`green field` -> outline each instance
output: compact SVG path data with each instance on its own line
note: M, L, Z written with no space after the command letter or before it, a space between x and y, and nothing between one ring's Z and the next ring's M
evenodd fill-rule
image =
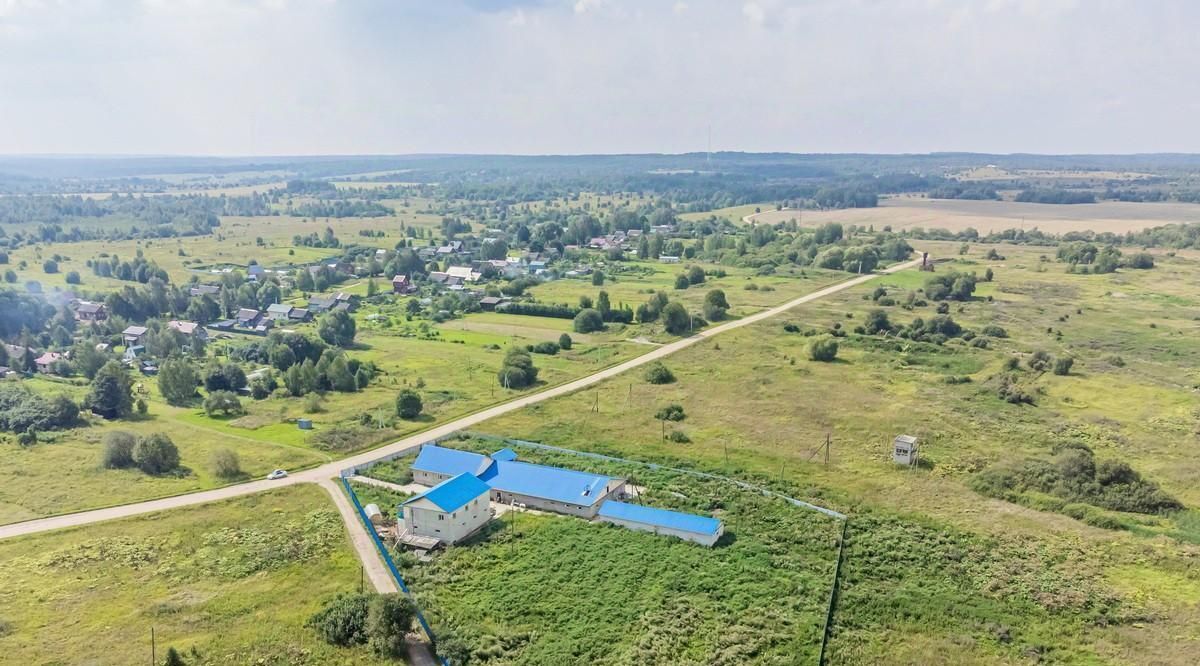
M654 387L636 373L484 423L487 433L757 477L852 514L844 589L831 646L834 663L919 662L931 653L947 655L940 663L1017 663L1039 654L1061 663L1129 663L1153 653L1160 663L1188 663L1187 642L1200 639L1196 602L1171 591L1196 588L1200 577L1189 563L1200 551L1195 511L1157 517L1085 507L1088 516L1105 516L1125 529L1099 529L1063 514L1062 503L1029 496L1017 505L983 496L969 488L970 479L993 464L1052 459L1054 446L1085 443L1101 458L1118 457L1190 507L1200 501L1194 485L1200 466L1189 453L1194 434L1195 318L1200 312L1191 286L1200 275L1200 266L1189 259L1162 257L1154 270L1067 276L1062 264L1040 261L1054 249L999 246L1007 260L985 261L986 247L974 247L961 263L938 269L995 270L995 282L980 284L973 301L952 305L951 317L972 329L999 322L1010 334L987 349L846 336L835 364L807 361L808 337L782 328L829 330L835 323L852 329L871 308L872 283L796 309L789 314L689 348L665 361L679 381ZM1076 358L1069 376L1019 371L1037 405L1012 405L998 398L996 378L1006 357L1040 350ZM923 437L923 468L901 470L890 463L890 439L904 431ZM669 427L685 432L691 443L665 442L654 411L671 402L683 405L688 418ZM879 280L899 295L924 283L925 275L914 270ZM896 305L885 309L895 323L933 317L933 303L909 312ZM817 451L828 432L833 437L830 463ZM945 257L956 244L933 247Z
M509 513L492 523L489 532L445 551L426 563L402 556L407 577L437 634L456 636L472 649L471 664L558 664L587 662L601 664L668 663L676 664L813 663L819 649L822 624L835 561L840 524L834 519L724 482L517 446L520 459L620 476L646 489L642 499L646 504L719 517L725 523L726 535L711 549L684 541L553 514ZM494 440L467 440L447 444L483 452L504 445ZM382 476L390 476L410 461L406 459L390 464Z
M66 664L129 664L149 662L153 627L160 661L169 645L178 648L189 664L226 664L377 663L365 649L332 648L302 625L334 593L356 591L361 573L340 518L321 489L306 485L241 499L0 542L0 640L0 649L9 663Z

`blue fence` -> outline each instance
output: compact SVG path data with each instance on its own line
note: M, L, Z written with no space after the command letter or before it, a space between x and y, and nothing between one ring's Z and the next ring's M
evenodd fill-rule
M344 488L351 499L367 533L371 536L376 547L401 591L412 601L416 617L424 632L435 649L435 657L445 666L452 666L449 660L436 654L436 638L426 619L418 606L415 598L400 574L389 551L379 537L374 526L370 521L349 482L344 474L341 478Z

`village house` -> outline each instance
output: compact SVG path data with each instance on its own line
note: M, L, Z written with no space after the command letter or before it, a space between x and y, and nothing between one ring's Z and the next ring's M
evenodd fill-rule
M34 360L37 372L44 374L48 374L52 372L53 366L57 361L65 359L67 355L56 352L47 351Z
M142 339L148 331L147 327L132 325L122 331L123 341L126 346L139 345Z
M189 295L193 297L204 296L217 297L220 293L220 287L216 285L197 284L191 286L189 289Z
M392 279L391 284L392 282L393 293L398 294L409 294L416 291L416 287L411 281L407 275L395 275Z
M402 504L403 530L419 536L431 537L447 544L455 544L481 529L493 516L488 496L490 487L471 473L462 473L443 481L428 490L409 499Z
M205 329L197 323L193 322L176 320L170 320L167 325L170 329L178 332L190 338L197 338L203 340L207 339L207 333Z
M266 316L270 319L276 321L284 320L285 321L289 319L292 311L294 309L291 305L275 303L268 306L266 312Z
M86 301L80 301L75 313L76 319L80 321L93 322L106 320L108 316L107 307L102 303L97 303Z

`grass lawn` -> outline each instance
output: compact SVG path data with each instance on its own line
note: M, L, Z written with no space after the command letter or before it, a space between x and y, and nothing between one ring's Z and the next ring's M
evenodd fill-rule
M0 627L0 649L9 663L66 664L131 664L149 661L150 629L154 628L160 661L169 645L178 648L190 664L288 664L377 663L365 649L349 650L327 646L302 624L326 599L341 591L356 591L361 573L339 518L322 489L304 485L230 501L0 542Z
M1064 274L1064 265L1039 260L1052 249L1000 247L1005 260L983 260L986 247L974 246L961 264L939 266L939 270L995 270L995 282L981 284L973 301L952 305L951 316L970 329L998 322L1009 334L985 349L846 336L834 364L807 360L808 337L783 329L784 323L827 331L836 323L851 330L872 307L873 283L798 308L789 314L692 347L664 361L679 381L654 387L637 372L479 425L482 432L655 461L667 461L764 480L852 515L845 584L832 647L833 663L1019 663L1039 656L1059 663L1189 663L1189 642L1200 640L1200 606L1169 591L1197 585L1200 575L1191 564L1200 553L1196 511L1161 517L1107 512L1129 529L1098 529L1064 515L983 497L967 485L974 475L991 465L1026 459L1052 459L1052 448L1066 442L1089 445L1100 459L1120 458L1191 508L1200 501L1195 484L1200 465L1190 453L1195 431L1196 318L1200 311L1193 289L1200 267L1191 259L1163 257L1154 270L1088 276ZM998 397L995 379L1005 359L1037 350L1075 357L1074 370L1066 377L1022 371L1021 377L1037 395L1036 406L1008 404ZM890 441L901 432L922 437L922 469L898 469L890 463ZM654 411L672 402L682 405L688 418L667 428L684 432L691 443L665 442ZM879 280L898 296L922 285L926 276L914 270ZM934 316L933 304L907 311L897 306L884 308L895 323ZM834 441L828 467L816 452L828 432ZM957 244L930 244L936 256L957 256Z

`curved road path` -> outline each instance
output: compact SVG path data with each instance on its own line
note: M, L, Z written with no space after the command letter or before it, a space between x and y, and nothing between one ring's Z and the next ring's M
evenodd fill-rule
M572 393L646 364L660 359L712 337L777 316L797 306L821 299L872 280L882 274L893 273L916 266L920 260L911 260L890 267L879 273L866 274L826 287L766 310L707 329L694 335L655 348L642 355L576 380L511 400L415 434L393 443L291 475L284 479L274 481L260 480L198 492L106 508L61 515L0 526L0 539L54 530L243 496L300 483L319 483L335 494L336 487L323 484L345 469L364 466L379 459L416 449L425 442L448 435L510 412L547 400Z

